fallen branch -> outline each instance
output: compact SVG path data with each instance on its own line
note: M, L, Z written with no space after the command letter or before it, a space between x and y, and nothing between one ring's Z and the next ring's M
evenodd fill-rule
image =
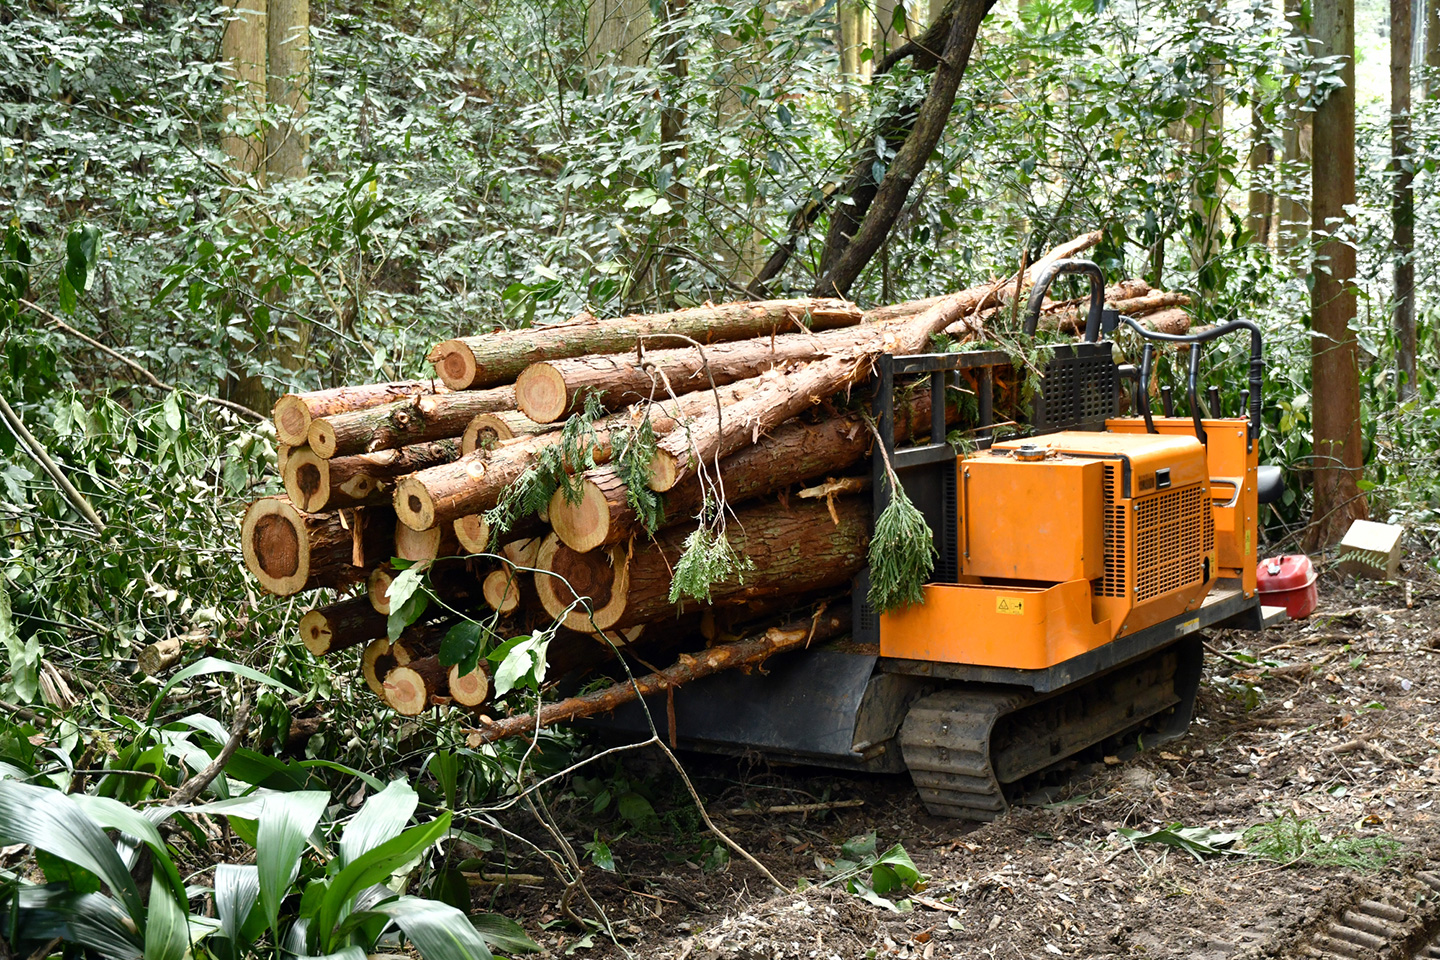
M92 526L99 535L106 533L106 526L87 499L73 485L35 437L28 430L5 398L0 394L0 413L14 435L59 487L67 500Z
M252 708L252 702L246 699L237 710L233 721L231 735L220 752L208 765L178 787L166 802L167 805L178 806L190 803L216 778L237 750L248 729L249 718Z
M747 808L733 808L723 812L729 816L762 816L776 814L808 813L860 807L866 803L862 798L848 799L850 800L796 804L775 805L767 807Z
M807 619L769 629L760 638L715 646L695 655L682 654L672 666L629 682L615 684L594 692L570 698L542 707L538 713L511 717L468 730L467 742L472 749L501 739L533 733L543 727L612 711L625 703L725 670L756 665L776 654L806 646L813 640L825 640L840 633L843 625L840 616L827 614L814 621Z

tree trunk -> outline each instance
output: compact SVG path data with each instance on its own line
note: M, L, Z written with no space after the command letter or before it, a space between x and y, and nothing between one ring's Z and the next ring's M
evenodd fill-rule
M268 0L268 98L271 107L279 116L266 130L267 172L272 179L298 180L304 178L308 136L298 123L307 111L310 80L310 45L309 0Z
M1425 43L1424 62L1427 69L1427 76L1424 95L1426 100L1433 100L1440 95L1440 0L1421 0L1425 5Z
M1310 216L1303 203L1288 191L1278 198L1278 212L1277 251L1284 255L1303 247L1308 240ZM1284 158L1294 174L1310 168L1313 122L1311 113L1294 110L1293 117L1284 132ZM1304 37L1311 36L1311 22L1302 0L1284 0L1286 18L1294 35ZM1292 86L1287 79L1287 90ZM1294 71L1287 67L1287 74ZM1292 98L1291 107L1296 106Z
M1398 344L1397 367L1397 396L1405 401L1414 396L1417 379L1417 339L1415 315L1414 222L1413 162L1410 148L1411 119L1412 0L1391 0L1391 113L1393 190L1394 326Z
M538 715L522 715L487 724L470 733L467 744L472 749L509 737L526 735L542 727L611 711L640 697L671 689L704 676L738 667L757 667L774 654L806 647L813 643L822 643L841 634L849 624L848 617L822 611L815 619L793 621L767 630L760 638L714 646L696 655L682 654L673 666L637 679L634 683L618 682L606 688L543 706Z
M308 443L308 431L313 419L387 404L428 393L445 392L449 389L435 380L413 380L407 381L340 387L297 394L284 394L275 403L273 417L279 442L294 446Z
M394 534L394 512L388 508L364 507L322 514L302 513L286 497L273 497L256 501L247 508L242 526L242 547L247 567L266 591L283 597L324 586L338 588L363 581L366 567L389 555Z
M341 651L386 635L387 629L387 617L375 611L368 598L361 595L308 611L300 620L298 629L302 641L311 654L317 657Z
M791 373L773 372L754 381L764 385L747 398L719 412L712 412L659 440L651 466L649 486L660 493L752 442L752 438L867 378L874 355L888 351L898 354L923 352L932 336L964 317L974 315L1002 290L1001 283L977 292L967 291L947 297L907 322L875 333L873 340L851 352L811 363Z
M439 524L450 525L465 515L481 513L495 507L506 490L530 468L537 453L563 440L561 430L505 442L492 451L477 451L452 463L414 473L397 484L393 503L403 523L417 530L427 530ZM707 391L683 396L679 402L652 405L656 412L648 414L655 436L662 436L676 426L676 417L694 418L715 407L716 394ZM641 412L633 411L596 422L593 452L596 463L604 463L611 455L610 443L613 432L639 424ZM721 405L732 405L751 395L758 385L755 381L744 381L719 389Z
M690 43L682 22L688 11L688 0L661 0L664 22L657 43L662 81L661 85L660 148L661 170L669 173L669 184L665 192L672 209L662 217L662 224L657 234L661 249L657 252L658 275L657 292L663 305L674 305L672 270L675 260L672 248L683 244L686 235L685 214L688 197L688 188L681 169L686 155L685 128L687 118L684 85L689 72Z
M1355 250L1349 243L1329 238L1352 221L1345 207L1355 204L1354 0L1325 0L1314 7L1314 27L1320 56L1343 58L1342 86L1333 90L1315 112L1312 199L1312 230L1326 238L1318 248L1312 295L1312 388L1314 453L1314 513L1305 538L1309 549L1328 546L1341 538L1353 519L1367 516L1366 502L1357 485L1363 470L1361 443L1358 356L1355 334L1349 325L1356 315Z
M737 603L765 597L799 594L844 585L865 565L872 511L866 498L850 496L834 503L838 523L833 520L829 503L771 503L740 509L726 533L732 547L753 566L741 575L710 584L711 605ZM669 597L676 567L692 529L685 525L668 529L652 542L636 549L626 564L624 548L617 544L607 550L581 554L560 545L537 558L537 566L562 574L581 596L590 596L594 616L570 616L563 621L567 627L583 631L619 629L673 617L684 611L687 602L672 604ZM560 592L548 598L540 574L536 581L546 611L559 618L573 596Z
M603 408L613 410L667 394L666 385L678 395L753 378L787 362L812 360L837 350L851 349L874 334L863 327L814 334L802 333L714 344L701 348L690 347L649 351L642 356L635 353L587 356L532 364L521 373L515 384L516 402L522 412L539 423L550 423L584 407L587 396L596 399Z
M831 264L814 286L812 296L844 296L893 228L915 180L933 152L947 122L981 22L995 0L952 0L946 7L954 10L948 33L927 95L916 111L913 128L889 164L871 202L862 206L857 197L854 214L864 216L853 236L828 237L824 261ZM843 238L839 255L833 255L831 247Z
M514 391L510 386L495 389L439 394L427 394L378 406L313 419L308 432L309 446L315 454L325 459L368 453L461 436L472 419L479 414L514 408Z
M299 448L290 455L281 471L287 495L300 509L310 512L367 504L389 503L386 480L456 460L460 454L460 440L448 439L353 456L323 459L307 448Z
M587 41L585 60L588 69L593 70L609 60L620 67L633 67L644 63L648 52L648 34L650 30L650 5L648 0L589 0L586 19Z
M829 418L815 425L793 421L760 438L757 442L725 458L720 465L726 499L730 505L773 493L801 481L845 470L863 458L871 447L872 434L860 416ZM612 465L589 471L582 480L582 492L578 502L571 503L560 490L551 500L549 513L554 532L569 548L582 554L602 545L618 544L644 532L643 525L628 502L627 489ZM662 497L665 523L681 523L696 516L704 505L705 490L698 478L691 478ZM896 404L896 439L927 433L930 425L930 398L928 390L916 394L909 404ZM952 404L946 413L958 413Z
M1251 95L1251 147L1248 163L1250 178L1248 196L1247 227L1251 234L1251 242L1263 247L1269 247L1272 220L1274 212L1274 197L1267 180L1274 158L1274 150L1270 141L1259 99L1258 85Z
M1214 288L1209 278L1213 272L1208 267L1223 249L1223 230L1225 222L1225 182L1221 176L1225 156L1224 139L1225 88L1223 79L1224 61L1212 61L1207 68L1212 80L1205 89L1202 100L1195 104L1200 118L1199 127L1191 128L1190 153L1200 158L1199 176L1194 186L1191 205L1193 211L1199 215L1202 226L1201 236L1191 241L1192 259L1200 275L1202 289ZM1210 26L1218 25L1221 0L1204 0L1200 14Z
M261 121L266 111L267 83L267 0L224 0L226 24L222 38L221 55L228 65L225 70L227 78L227 102L223 110L226 126L233 128L222 139L222 147L239 179L253 178L260 187L265 183L265 153L263 127Z
M443 341L428 355L438 374L452 390L467 390L510 383L531 363L602 353L618 353L633 349L644 340L646 346L677 346L688 338L706 343L753 338L806 329L818 330L860 324L862 311L847 301L823 298L737 303L686 309L664 314L641 315L605 320L588 317L567 323Z

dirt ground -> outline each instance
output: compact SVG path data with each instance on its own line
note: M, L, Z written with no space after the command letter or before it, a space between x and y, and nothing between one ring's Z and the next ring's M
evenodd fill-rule
M1077 770L1066 783L992 823L978 826L928 816L905 777L858 778L686 756L685 762L718 825L793 891L780 893L738 856L719 869L704 870L674 837L633 831L611 842L617 870L586 869L586 888L610 922L618 943L565 922L565 908L594 917L584 898L551 883L498 890L485 905L521 920L548 954L722 960L878 957L1252 957L1297 955L1318 922L1362 897L1375 896L1436 859L1440 740L1438 728L1440 576L1412 558L1397 585L1324 576L1316 615L1257 634L1219 632L1209 637L1202 689L1190 735L1121 761L1113 757ZM881 850L899 842L927 878L919 893L895 892L909 912L891 912L830 885L796 890L797 882L821 883L845 840L874 830ZM1289 827L1313 828L1318 847L1299 860L1288 851L1266 859L1250 846L1198 859L1175 846L1127 841L1121 828L1147 832L1174 825L1237 833L1282 818ZM623 822L588 819L589 802L578 800L555 808L574 843L623 832ZM734 815L735 808L821 801L864 802L816 814ZM1378 858L1378 869L1356 865L1345 852Z

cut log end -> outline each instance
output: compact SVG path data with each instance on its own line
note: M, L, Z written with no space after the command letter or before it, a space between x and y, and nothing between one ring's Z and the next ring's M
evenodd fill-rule
M388 616L391 611L388 593L390 585L394 578L394 573L390 570L383 567L378 567L371 571L367 579L367 594L372 606L377 612Z
M426 531L435 527L435 507L433 499L424 484L412 476L401 481L395 488L393 503L397 516L403 525L415 531Z
M483 583L483 597L491 609L502 614L509 614L519 606L520 596L519 574L509 570L496 570L487 575Z
M337 438L335 430L329 422L323 418L312 421L307 432L307 443L315 454L324 459L328 459L334 456L337 448Z
M303 643L312 655L321 656L329 652L332 646L333 634L328 618L323 610L315 609L304 614L299 623L299 633Z
M480 706L487 701L490 691L489 679L483 667L479 665L471 672L462 676L459 672L461 666L457 664L449 668L447 679L450 697L458 704L468 707Z
M395 556L405 560L417 562L431 560L448 554L442 527L433 527L424 531L416 531L402 524L396 526L395 541Z
M268 592L281 596L291 595L303 589L309 576L309 545L301 516L294 507L283 499L267 498L255 502L247 509L242 526L242 546L247 567Z
M430 697L425 678L419 670L409 665L393 667L386 675L383 682L383 695L386 702L390 707L403 716L416 716L423 712L429 703Z
M467 455L477 450L492 450L498 443L515 437L515 432L504 419L493 414L479 414L468 423L462 436L461 453Z
M476 380L477 367L474 355L470 348L461 340L448 340L437 345L429 356L440 379L452 390L462 390L470 388Z
M546 612L567 627L585 633L606 629L617 621L625 610L629 586L627 553L623 548L616 546L607 551L578 552L566 547L553 532L545 538L537 552L535 566L543 572L535 575L537 593ZM585 598L585 603L576 603L577 598Z
M308 512L316 512L325 508L331 496L329 463L309 449L297 449L290 454L283 470L283 479L286 493L299 508Z
M454 521L454 531L459 544L468 554L479 554L489 552L489 528L483 514L472 514L460 518Z
M563 375L548 363L540 362L527 367L518 377L515 386L517 405L526 416L538 423L552 423L564 416L569 406L570 399Z
M677 457L667 451L661 449L656 451L650 465L648 485L651 489L657 492L666 492L673 488L680 480L681 466Z
M362 675L367 685L375 695L384 698L384 689L380 672L382 668L387 672L395 664L391 652L391 644L388 639L380 638L368 644L362 654Z
M550 522L556 534L567 547L579 553L587 553L606 542L610 526L610 508L604 491L590 479L582 479L579 501L573 503L563 490L557 490L550 500L548 509Z
M306 443L309 428L312 420L309 406L299 395L287 394L277 400L273 409L273 416L278 442L294 446Z

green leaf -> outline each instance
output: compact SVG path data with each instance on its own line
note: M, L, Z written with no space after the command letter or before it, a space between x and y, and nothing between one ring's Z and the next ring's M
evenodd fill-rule
M472 915L469 921L488 945L508 953L529 953L540 952L542 948L526 934L520 924L509 918L495 914L484 913Z
M21 886L16 892L19 908L18 931L26 940L43 941L58 937L67 942L81 945L95 951L108 960L142 960L144 947L135 932L134 922L113 898L100 894L77 894L61 886L40 886Z
M38 666L41 652L38 639L33 637L28 641L22 641L13 623L10 599L3 578L0 578L0 642L4 645L11 673L10 687L16 697L24 703L33 703L38 693Z
M1183 850L1191 855L1199 862L1207 856L1216 856L1234 852L1228 849L1242 836L1242 832L1223 832L1203 827L1184 827L1177 823L1167 828L1160 828L1149 832L1120 827L1118 833L1133 844L1146 843L1159 843Z
M456 624L449 629L444 637L438 654L440 663L444 666L452 666L463 661L479 646L483 633L481 624L475 621L465 620Z
M262 908L273 935L278 938L280 934L278 921L280 904L299 871L301 858L308 839L329 803L329 794L322 791L302 791L293 793L267 795L259 817L256 847L256 859Z
M279 689L298 697L300 692L289 685L267 674L244 665L212 657L205 657L174 674L166 683L156 697L146 718L152 722L159 707L170 690L177 685L196 676L218 673L231 673L264 685Z
M188 904L183 908L175 899L163 880L161 874L157 872L152 877L145 936L144 960L181 960L190 950L190 933L188 921Z
M340 865L344 868L364 854L399 835L414 813L419 801L418 795L404 780L396 780L369 798L346 827L339 842Z
M446 812L430 823L414 827L362 854L342 870L331 882L323 897L316 922L323 943L327 945L336 926L345 916L356 893L387 879L398 869L420 855L448 831L451 819L450 814Z
M425 960L492 960L492 954L478 931L459 910L446 904L414 897L402 897L392 901L377 905L370 910L352 915L347 921L342 933L372 916L383 916L393 921L411 942Z
M235 944L235 954L242 954L250 946L242 940L242 932L259 894L259 874L256 866L222 863L217 865L214 880L215 905L224 935Z

